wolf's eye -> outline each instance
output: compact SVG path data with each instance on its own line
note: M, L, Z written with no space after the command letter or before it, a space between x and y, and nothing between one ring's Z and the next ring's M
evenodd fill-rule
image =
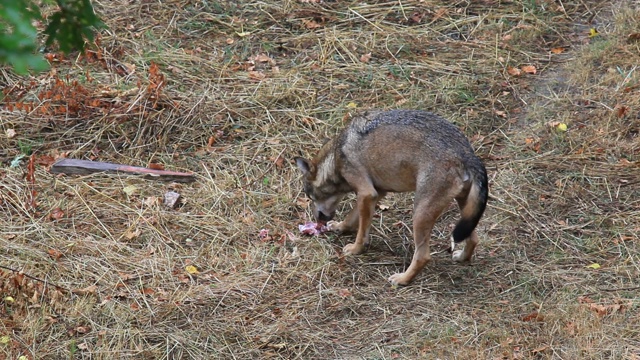
M314 201L315 201L315 198L312 193L311 188L312 187L306 186L304 188L304 192L308 198Z

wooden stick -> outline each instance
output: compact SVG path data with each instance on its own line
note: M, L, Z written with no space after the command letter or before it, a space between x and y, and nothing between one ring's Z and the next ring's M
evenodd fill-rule
M195 181L194 173L187 173L163 170L158 170L141 167L131 166L105 162L100 162L87 160L71 159L62 159L51 166L51 173L57 174L61 173L69 175L86 175L98 172L115 172L142 175L146 178L168 181L182 182L186 183Z

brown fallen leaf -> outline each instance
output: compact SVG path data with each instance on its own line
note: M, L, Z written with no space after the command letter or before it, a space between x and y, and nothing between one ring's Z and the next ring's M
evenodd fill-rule
M538 153L540 152L541 146L542 145L540 141L535 141L537 142L532 143L529 147L534 151Z
M536 74L537 72L537 70L535 66L531 65L525 65L521 67L521 70L527 73L532 74Z
M90 332L91 331L91 327L89 326L78 326L70 330L69 331L70 335L81 334L86 334Z
M514 67L508 67L507 69L507 73L512 76L520 76L522 73L523 72L519 69Z
M155 292L155 290L151 288L145 287L142 289L142 293L145 295L153 295Z
M160 199L158 197L154 196L150 196L142 200L143 205L147 206L148 207L152 207L157 205L160 203Z
M158 163L149 163L148 166L148 168L156 170L163 170L165 169L164 164Z
M306 19L302 19L302 21L304 25L306 28L311 30L322 27L322 25L317 22L313 20Z
M415 23L420 23L423 18L425 15L424 13L417 11L416 11L411 15L410 20L413 21Z
M272 158L270 159L278 169L279 169L283 168L284 164L284 157L281 155L277 155L279 156L274 159Z
M256 62L262 63L266 63L275 64L275 62L272 58L265 54L259 54L254 57L256 58L252 59Z
M609 311L609 310L606 306L599 304L591 303L593 304L589 304L589 309L595 312L600 316L602 316L606 315Z
M536 322L540 322L544 321L544 316L537 311L534 311L522 317L522 321L525 322L530 322L534 321Z
M63 253L56 249L50 249L47 251L49 255L52 259L56 260L60 259L63 255Z
M36 158L36 164L44 166L51 166L56 160L53 156L47 155L42 155Z
M550 346L548 345L544 345L532 350L531 351L532 354L536 354L544 352L550 348Z
M636 42L640 40L640 33L633 33L629 35L627 39L628 42Z
M141 233L142 232L138 229L134 229L130 228L122 235L128 240L132 240L138 237Z
M56 207L50 212L49 216L50 220L59 220L64 217L64 212L58 207Z
M446 15L448 11L446 7L442 7L437 10L436 11L433 17L433 21L435 21Z
M134 279L138 278L137 277L137 275L133 274L126 273L120 272L118 274L121 280L122 281L126 281Z
M262 80L266 78L266 74L260 71L249 71L248 74L250 79L257 80Z
M97 285L92 285L82 289L78 289L72 290L73 293L79 295L92 295L96 293L97 289Z
M629 111L629 107L622 105L618 105L620 106L616 106L615 111L616 109L616 114L618 118L622 118L627 115Z

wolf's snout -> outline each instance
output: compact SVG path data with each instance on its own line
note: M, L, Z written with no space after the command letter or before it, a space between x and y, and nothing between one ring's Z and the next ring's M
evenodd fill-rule
M317 219L319 222L323 222L325 223L333 219L333 214L328 214L328 215L321 211L319 211L318 214Z

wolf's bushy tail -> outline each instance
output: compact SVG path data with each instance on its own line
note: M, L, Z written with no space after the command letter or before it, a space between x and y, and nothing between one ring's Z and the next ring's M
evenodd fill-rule
M452 235L454 242L461 242L468 238L476 227L485 210L488 198L488 179L485 167L480 163L471 168L472 185L467 197L461 204L464 204L461 209L461 218L454 228Z

